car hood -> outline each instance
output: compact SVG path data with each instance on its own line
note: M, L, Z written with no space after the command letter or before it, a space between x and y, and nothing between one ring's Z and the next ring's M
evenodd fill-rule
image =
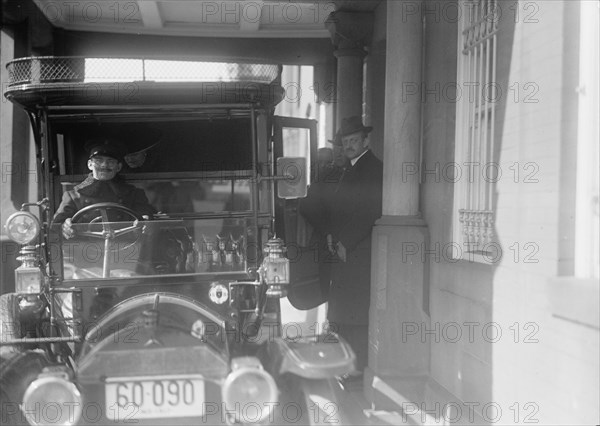
M150 372L176 374L199 373L223 377L228 372L230 355L225 330L225 322L202 305L181 295L166 293L147 293L125 300L106 313L86 334L84 345L77 361L77 376L82 380L100 380L104 377L117 376L134 376Z

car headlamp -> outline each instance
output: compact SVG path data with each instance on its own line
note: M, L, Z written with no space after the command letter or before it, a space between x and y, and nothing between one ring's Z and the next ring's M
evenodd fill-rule
M21 408L28 422L32 425L44 425L49 424L70 426L78 423L82 414L82 397L76 385L63 376L49 375L47 376L42 376L32 382L27 389L23 398L23 403Z
M259 423L270 415L278 399L278 392L276 384L272 376L264 370L259 360L254 357L241 357L232 359L232 370L226 379L222 391L222 398L228 413L234 414L236 423Z
M25 211L19 211L12 214L7 220L5 226L6 233L11 240L22 245L28 244L34 240L39 234L41 228L39 220L32 213Z

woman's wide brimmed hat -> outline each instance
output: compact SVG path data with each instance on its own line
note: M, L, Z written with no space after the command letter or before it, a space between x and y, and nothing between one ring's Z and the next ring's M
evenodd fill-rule
M90 159L97 155L107 156L116 159L122 163L125 163L132 169L141 167L145 162L148 151L160 143L161 131L151 126L146 126L124 125L109 130L103 129L98 129L99 135L92 138L86 142L84 147Z
M335 146L340 146L342 145L341 138L339 131L334 135L334 138L327 141L330 143Z

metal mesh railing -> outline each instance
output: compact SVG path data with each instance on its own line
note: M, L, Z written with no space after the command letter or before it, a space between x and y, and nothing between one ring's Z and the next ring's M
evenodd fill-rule
M212 82L218 81L227 82L243 82L272 83L279 75L279 66L270 64L257 64L214 62L183 61L148 59L96 58L72 57L32 57L13 60L7 64L9 78L8 87L23 84L57 83L62 82L107 82L144 81L179 82L183 81Z
M9 86L18 84L29 83L64 82L83 81L85 73L85 60L82 58L65 58L43 57L38 57L34 58L25 58L12 61L7 64L7 68L9 75Z

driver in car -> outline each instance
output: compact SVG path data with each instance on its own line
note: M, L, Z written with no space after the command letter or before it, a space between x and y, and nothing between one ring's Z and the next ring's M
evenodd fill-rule
M62 233L65 238L70 239L75 235L72 225L71 218L80 210L93 204L109 202L120 204L143 216L150 216L155 213L155 209L150 205L144 191L124 181L118 174L122 168L124 154L118 142L114 139L103 137L91 141L86 144L89 148L89 155L87 163L88 168L91 172L86 179L71 190L65 192L60 205L55 213L53 223L62 223Z

